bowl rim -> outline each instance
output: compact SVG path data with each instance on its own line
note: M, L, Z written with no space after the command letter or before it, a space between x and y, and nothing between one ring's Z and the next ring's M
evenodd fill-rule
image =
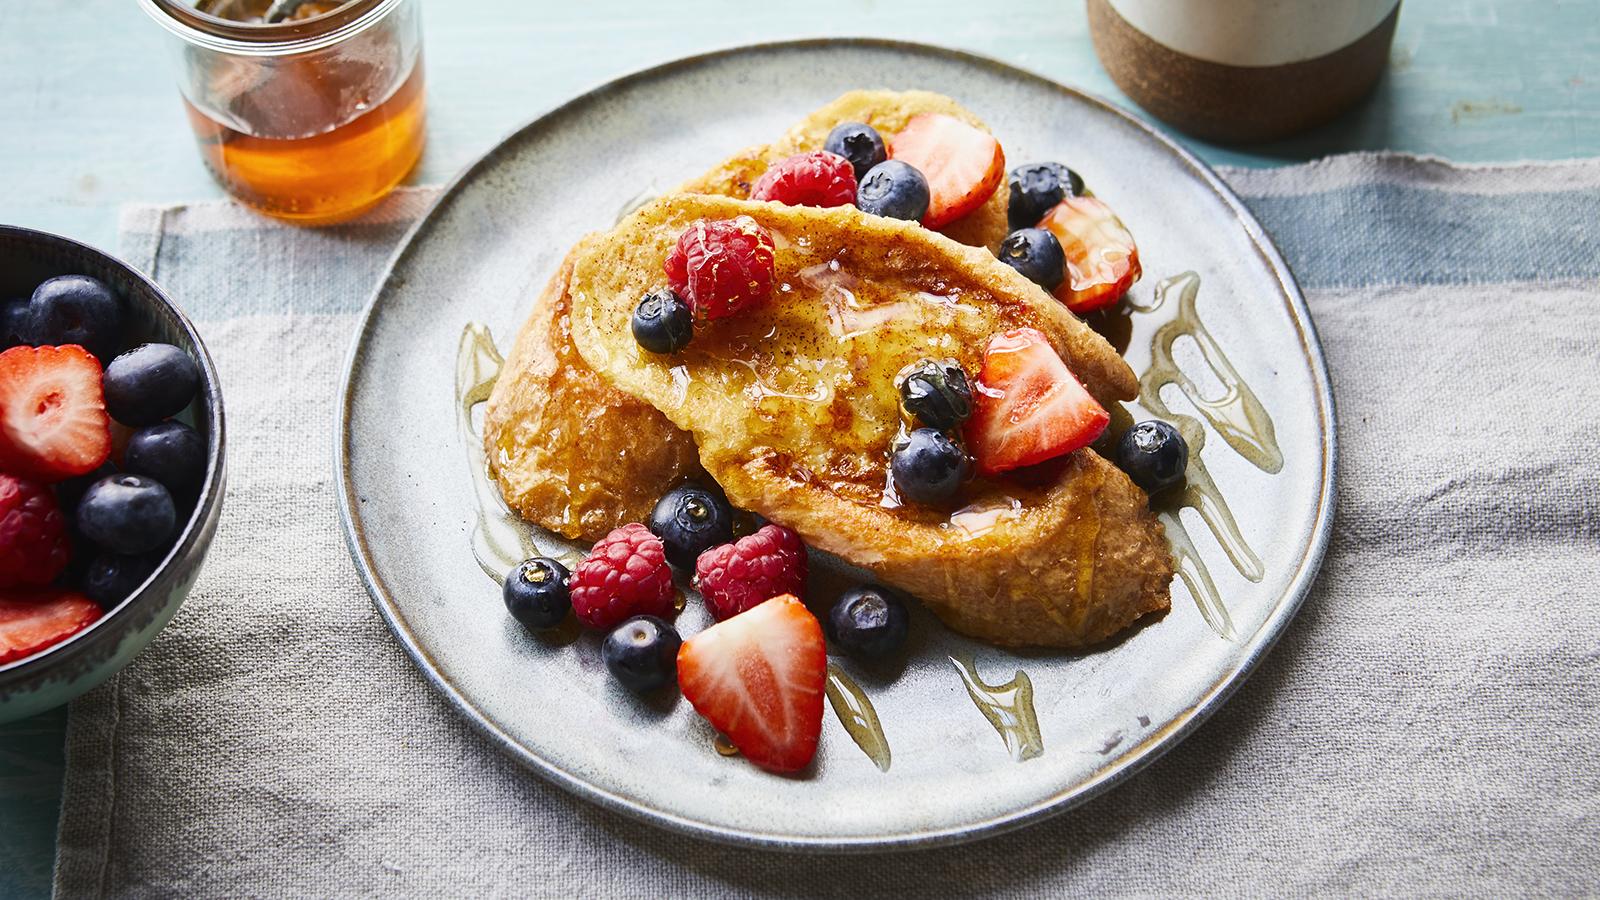
M200 547L205 522L213 516L224 494L225 421L219 374L205 344L189 317L154 280L118 256L63 235L20 226L0 224L0 244L18 240L56 248L70 255L86 255L143 287L156 300L155 315L184 334L190 341L200 369L207 422L207 454L206 475L194 507L180 535L155 569L137 588L88 627L69 638L26 657L0 665L0 697L71 656L80 656L99 643L95 637L128 617L150 597L156 594L152 589L180 558L190 558ZM125 303L135 303L131 296L124 296Z

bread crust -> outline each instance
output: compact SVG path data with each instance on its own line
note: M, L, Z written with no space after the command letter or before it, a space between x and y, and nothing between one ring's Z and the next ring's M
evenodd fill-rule
M571 251L534 303L488 400L483 429L486 461L508 505L527 520L571 538L594 542L622 523L646 520L662 492L683 480L704 475L692 437L674 426L653 407L612 387L580 358L570 336L568 284L581 243Z

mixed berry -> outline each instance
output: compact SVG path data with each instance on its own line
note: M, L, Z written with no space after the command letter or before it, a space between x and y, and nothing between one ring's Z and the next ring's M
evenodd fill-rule
M892 658L903 649L909 634L909 614L905 604L898 594L878 586L864 586L845 592L834 604L828 618L828 633L831 640L848 654L865 662L875 662Z
M526 628L537 630L554 628L564 621L572 608L569 585L571 572L558 561L544 557L535 557L525 561L508 573L503 584L503 600L509 614Z
M902 160L887 160L871 168L862 180L858 190L857 206L864 212L884 217L912 221L919 221L927 214L931 200L931 190L926 177L918 170Z
M781 594L685 640L677 656L677 677L682 696L751 762L774 772L794 772L805 768L814 757L821 731L827 660L825 640L819 621L796 596Z
M791 772L808 766L819 741L827 649L821 624L800 598L806 595L809 556L798 533L733 509L719 491L690 481L667 492L657 503L649 524L626 524L597 542L570 574L564 565L547 557L529 558L506 575L502 595L509 615L534 632L559 627L571 612L580 626L602 633L600 655L610 676L630 693L654 693L676 684L685 698L751 762L774 771ZM829 615L832 638L842 651L864 661L888 659L902 650L908 627L907 610L896 594L865 585L845 593ZM698 591L715 624L684 640L674 624L683 600L672 574L675 565ZM760 527L741 535L737 523L748 519Z
M1008 224L1013 231L1033 227L1052 209L1068 197L1082 196L1085 192L1085 182L1076 172L1058 163L1048 162L1019 166L1010 173L1009 184Z
M1001 243L996 254L999 259L1047 291L1054 291L1064 278L1065 268L1064 251L1058 239L1048 230L1030 227L1012 231Z
M958 430L970 416L972 407L972 390L966 372L954 359L932 360L921 360L900 376L899 385L902 405L907 413L926 426L944 430Z
M834 127L824 141L823 150L848 160L858 182L868 171L888 158L886 145L877 131L864 123L846 122Z
M913 117L888 143L889 157L907 164L922 174L930 187L930 204L921 221L928 229L939 229L962 218L987 202L1005 179L1005 158L1000 143L989 133L957 118L942 114L924 114Z
M1137 424L1125 431L1117 446L1117 463L1139 487L1152 497L1184 483L1189 456L1187 443L1179 431L1169 423L1151 419Z
M687 482L663 495L652 511L648 528L664 543L668 562L682 570L692 573L701 554L714 547L732 542L734 538L735 512L722 493L695 482Z
M765 229L747 215L735 219L697 222L683 233L663 266L671 289L688 304L697 323L725 318L763 304L773 295L775 274L775 249L773 239Z
M657 690L676 680L677 660L682 641L676 629L663 619L651 616L638 616L624 622L608 634L602 644L602 658L609 672L622 686L634 692L643 693Z
M1037 226L1054 235L1062 247L1066 275L1053 293L1071 310L1080 315L1116 304L1141 275L1139 259L1131 234L1107 205L1092 196L1066 198L1042 218Z
M639 346L652 353L664 355L678 352L689 344L693 336L693 312L683 298L670 288L661 288L645 295L635 309L630 324L632 335Z
M804 593L808 564L805 546L797 533L780 525L768 524L753 534L733 542L709 549L699 555L695 565L694 582L712 616L719 621L729 619L777 595Z
M0 517L0 663L21 659L73 636L137 590L159 567L197 502L206 475L207 438L179 419L198 396L202 376L193 358L179 347L152 342L125 349L127 316L122 299L106 283L84 275L65 275L42 282L27 301L13 301L0 308Z
M668 619L675 615L677 595L662 541L641 524L632 523L617 528L596 544L573 574L569 583L572 608L579 622L591 629L606 630L633 616L646 614Z
M777 202L787 205L800 205L826 208L853 204L856 200L857 180L852 162L841 155L823 150L791 156L769 167L751 189L751 199Z
M958 440L934 428L923 427L914 429L895 442L891 452L890 471L896 491L901 499L929 506L946 506L953 500L970 476L971 466L967 454Z
M1086 390L1042 333L1026 326L993 336L986 348L974 398L974 413L964 429L980 475L990 476L1055 458L1089 445L1104 432L1109 423L1109 414Z

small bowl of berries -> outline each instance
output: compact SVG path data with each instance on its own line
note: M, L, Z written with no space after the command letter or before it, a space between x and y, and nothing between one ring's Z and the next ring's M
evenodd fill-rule
M193 585L218 523L225 483L223 410L216 370L193 326L157 285L114 257L60 236L0 225L0 723L58 706L98 684L128 662L169 621Z

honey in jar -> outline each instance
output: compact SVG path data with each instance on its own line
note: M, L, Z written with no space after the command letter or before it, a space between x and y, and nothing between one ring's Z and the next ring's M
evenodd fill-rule
M203 0L199 7L176 6L176 0L141 0L164 11L182 10L171 20L201 34L200 42L186 34L184 104L206 165L224 188L238 200L269 215L303 224L326 224L350 218L374 206L405 178L421 157L424 141L424 80L414 0L351 0L344 2L273 0Z

